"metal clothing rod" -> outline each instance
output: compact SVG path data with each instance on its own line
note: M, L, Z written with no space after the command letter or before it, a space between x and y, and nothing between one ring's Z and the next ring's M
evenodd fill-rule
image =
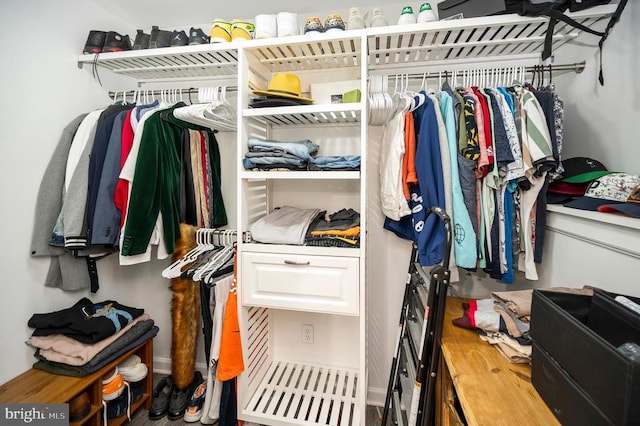
M389 78L408 79L439 78L452 77L456 72L459 76L466 72L481 71L488 74L503 73L507 70L512 68L520 70L523 67L515 66L513 67L476 68L467 69L456 71L446 71L419 73L395 73L383 74ZM539 72L572 71L579 73L583 72L586 66L586 61L569 64L528 66L524 67L526 73Z
M134 97L138 92L141 96L158 97L164 96L171 97L181 97L182 99L193 100L197 101L197 97L199 88L174 88L172 89L152 89L154 90L137 89L122 91L109 91L108 94L111 99L120 98L127 95L127 98ZM227 93L228 92L237 92L237 86L224 86Z

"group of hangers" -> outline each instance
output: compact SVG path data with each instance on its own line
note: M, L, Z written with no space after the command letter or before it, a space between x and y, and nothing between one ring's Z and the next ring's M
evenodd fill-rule
M236 244L236 231L232 230L225 230L202 228L196 231L195 239L197 245L195 247L162 271L162 276L169 279L181 277L185 278L189 278L194 281L199 281L204 284L210 286L222 275L233 271L233 262Z
M548 87L553 87L553 72L552 65L548 65L548 80L545 85L545 65L534 65L531 71L532 73L531 81L529 85L534 88L539 87L539 88Z
M174 116L185 121L222 131L236 131L236 114L235 110L227 99L227 86L217 86L215 87L206 87L198 89L198 103L193 103L190 105L174 110Z
M440 71L436 73L429 73L425 72L421 75L398 74L392 75L374 75L369 77L369 92L368 96L369 116L369 125L383 125L399 112L413 111L423 104L427 93L434 93L433 89L427 90L425 86L426 78L438 78L438 88L442 88L444 83L451 79L450 85L455 88L476 86L481 87L491 87L510 86L517 82L525 81L526 68L522 66L509 67L488 69L473 69L457 71ZM409 83L411 79L415 80L421 77L421 83L418 89L414 91L409 89ZM395 79L395 86L391 95L389 92L389 77Z
M176 118L214 130L225 131L236 131L236 114L235 109L227 98L227 86L217 86L215 87L202 87L197 89L198 98L195 102L191 99L192 89L185 89L189 104L185 106L174 109L173 114ZM166 107L182 102L187 103L182 89L161 89L160 91L154 90L139 90L114 92L114 103L121 102L122 104L137 103L149 104L159 100L161 106ZM127 98L131 93L131 99Z

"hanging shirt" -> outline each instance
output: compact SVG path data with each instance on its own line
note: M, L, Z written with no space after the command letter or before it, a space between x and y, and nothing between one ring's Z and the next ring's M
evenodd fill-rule
M402 183L402 167L404 151L404 137L403 133L404 125L404 114L398 113L386 124L383 136L380 158L380 191L381 207L383 214L393 220L398 221L402 217L410 215L411 213L404 195Z
M440 152L437 121L433 101L427 97L424 104L425 107L421 122L416 155L416 167L422 200L422 205L428 209L437 206L445 210L444 185ZM439 264L443 258L445 238L445 232L444 225L435 214L431 214L424 220L424 225L418 236L418 251L419 263L423 266Z
M456 265L468 269L475 268L477 260L476 241L476 235L471 222L464 200L458 170L458 154L456 141L454 131L455 127L453 110L451 97L446 92L440 92L440 107L444 121L446 136L448 145L448 149L451 180L451 187L452 217L454 232L454 240L452 245L454 250Z

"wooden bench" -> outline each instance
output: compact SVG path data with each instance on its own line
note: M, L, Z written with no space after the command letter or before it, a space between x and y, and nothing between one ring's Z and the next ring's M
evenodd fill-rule
M553 426L560 424L531 383L531 368L529 364L514 364L509 362L490 344L481 340L475 332L452 325L452 320L462 316L463 310L460 302L467 302L471 299L448 297L446 306L441 345L442 353L436 393L436 424L451 426L455 425L482 426L486 425Z
M70 425L84 425L97 426L102 424L101 411L103 407L102 402L102 378L117 365L133 354L137 354L148 367L148 373L143 382L143 393L141 398L130 407L131 415L142 406L148 410L151 406L151 397L153 390L153 339L149 339L138 346L128 351L99 370L84 377L73 377L53 374L33 368L12 379L0 386L0 403L67 403L83 391L87 391L90 397L91 405L89 413L81 420ZM118 426L128 420L126 414L117 418L109 419L108 425Z

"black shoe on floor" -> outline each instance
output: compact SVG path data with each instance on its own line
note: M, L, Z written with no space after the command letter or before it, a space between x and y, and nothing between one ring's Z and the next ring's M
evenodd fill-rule
M188 45L189 41L189 39L187 35L184 30L180 30L182 31L173 31L172 35L171 46L183 46Z
M113 31L109 31L106 36L105 44L102 50L104 52L112 52L127 51L132 49L130 38L127 34L123 36L118 33Z
M137 32L134 42L133 49L136 50L144 49L148 49L150 44L150 34L145 34L142 30L138 29Z
M171 396L169 405L168 416L169 420L177 420L183 418L185 411L196 388L204 381L200 371L196 371L191 383L184 389L178 389L174 387L173 393Z
M101 53L105 43L107 33L104 31L90 30L88 37L83 49L83 54L88 54Z
M149 48L157 48L170 47L172 38L172 31L160 30L158 26L152 26L150 37L150 43Z
M168 414L170 400L174 389L172 378L172 376L167 376L160 380L153 391L151 407L149 411L149 420L157 420L162 418Z
M189 45L208 44L210 43L210 37L205 34L202 30L203 29L191 27L189 35Z

